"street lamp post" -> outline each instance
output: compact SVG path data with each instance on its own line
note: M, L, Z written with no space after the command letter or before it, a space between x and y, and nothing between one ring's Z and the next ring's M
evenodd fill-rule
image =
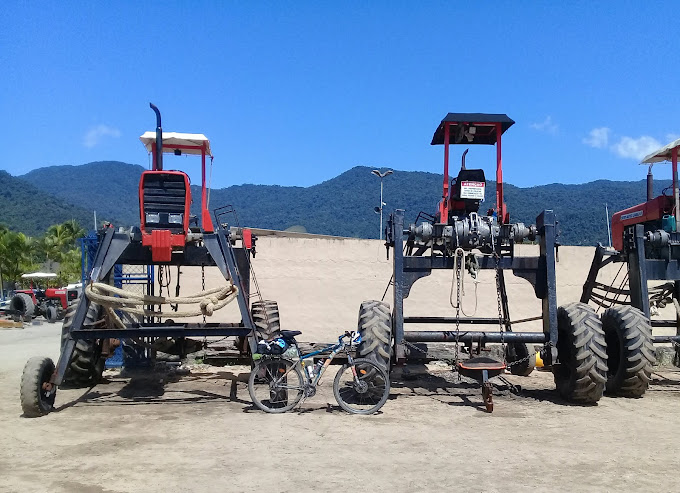
M380 204L379 208L375 208L375 212L379 212L380 216L380 232L379 237L382 241L383 237L383 206L386 205L383 201L383 178L393 173L393 170L388 170L383 173L376 169L375 169L370 172L380 178Z

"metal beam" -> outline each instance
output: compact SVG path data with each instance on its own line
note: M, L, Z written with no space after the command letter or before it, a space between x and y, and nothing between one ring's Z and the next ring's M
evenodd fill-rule
M447 342L474 343L478 342L485 343L517 342L530 343L543 343L549 341L549 334L537 332L503 332L461 331L457 333L454 331L406 331L404 334L404 340L411 342Z
M186 324L182 325L164 325L156 326L146 325L134 328L120 329L83 329L70 331L72 339L85 339L89 340L96 339L119 338L148 337L166 337L219 336L247 336L251 334L251 329L243 326L231 326L227 324L216 324L216 326L211 326L200 324Z

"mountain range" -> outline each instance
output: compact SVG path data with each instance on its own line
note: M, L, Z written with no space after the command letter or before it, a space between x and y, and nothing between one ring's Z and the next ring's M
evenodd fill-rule
M0 170L0 221L12 229L35 235L41 234L52 224L75 218L88 230L92 227L94 210L98 220L105 220L123 226L139 224L138 185L141 174L144 170L142 166L113 161L104 161L75 166L55 166L39 168L16 178ZM210 209L229 204L235 207L240 225L268 229L305 228L309 233L366 238L378 238L379 218L374 211L379 201L378 179L370 173L371 168L358 166L351 169L334 178L310 187L286 187L274 185L236 185L210 191ZM550 184L526 188L505 184L505 196L512 222L534 223L537 215L544 209L554 209L560 224L561 244L590 245L607 241L605 202L609 207L609 214L645 201L646 191L645 181L629 182L599 180L579 185ZM392 209L401 208L406 210L406 223L413 222L420 211L433 214L441 195L442 175L424 172L395 170L394 174L384 179L385 220ZM495 182L488 181L485 202L492 203L495 193ZM200 204L200 188L192 185L193 208L197 211ZM668 179L655 182L655 194L671 184Z

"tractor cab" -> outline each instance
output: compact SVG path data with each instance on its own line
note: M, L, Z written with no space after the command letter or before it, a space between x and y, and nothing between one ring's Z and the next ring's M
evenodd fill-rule
M509 223L509 217L503 198L501 135L513 125L514 121L504 114L462 113L448 113L437 128L430 145L444 145L444 170L443 191L438 213L439 223L449 224L454 216L464 215L478 211L480 202L484 199L485 187L485 178L483 170L479 169L465 169L465 157L467 149L463 155L461 170L457 178L449 185L449 145L496 145L496 207L492 212L497 218L499 224Z
M157 127L155 132L147 131L139 138L152 157L152 169L142 173L139 186L140 224L143 245L151 248L153 262L167 262L171 260L173 250L182 250L187 242L196 237L195 233L210 233L215 230L208 210L208 196L206 182L206 157L213 159L209 140L204 134L163 132L160 114L157 108L151 105L156 114ZM201 156L202 174L201 191L200 227L197 220L191 216L192 199L189 176L183 171L165 170L163 166L163 155L168 153L178 156L185 154Z

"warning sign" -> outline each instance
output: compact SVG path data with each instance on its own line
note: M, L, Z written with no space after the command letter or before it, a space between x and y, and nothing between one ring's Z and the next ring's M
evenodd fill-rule
M463 199L470 199L483 200L485 193L485 182L469 181L461 181L461 188L460 197Z

